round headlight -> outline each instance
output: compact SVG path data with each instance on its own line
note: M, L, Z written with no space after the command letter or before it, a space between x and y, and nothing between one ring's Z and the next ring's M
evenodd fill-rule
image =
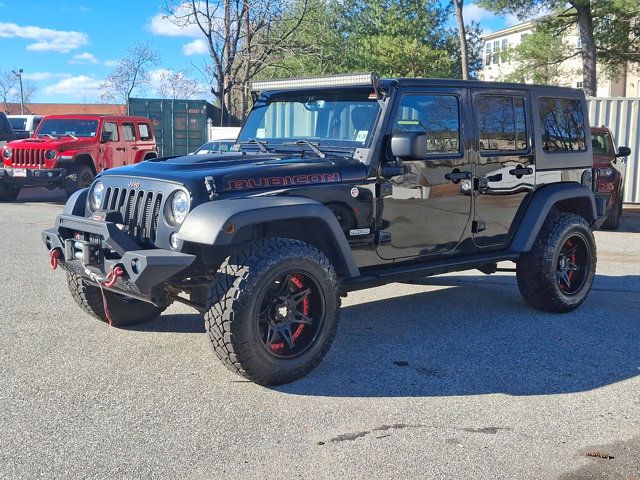
M45 153L45 158L49 160L52 160L56 158L57 154L58 153L54 150L47 150Z
M99 181L94 184L92 188L89 199L89 203L91 210L96 211L101 207L104 195L104 184Z
M6 159L10 159L12 156L12 152L11 148L5 147L5 149L3 151L3 157Z
M189 197L185 191L179 190L173 196L171 204L171 213L174 221L179 224L183 222L187 215L189 211Z

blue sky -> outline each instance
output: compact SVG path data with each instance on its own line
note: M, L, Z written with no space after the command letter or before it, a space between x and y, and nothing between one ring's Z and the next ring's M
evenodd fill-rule
M126 54L126 48L138 41L152 40L153 46L162 54L162 62L156 69L191 69L197 77L193 64L201 65L206 54L196 32L179 29L162 17L161 7L165 2L154 0L75 0L0 0L0 71L24 68L24 78L33 82L37 89L34 102L92 102L98 100L99 85L112 68L115 62ZM470 4L465 6L466 21L477 20L486 31L493 31L518 22L514 17L501 18ZM146 95L155 96L152 87Z

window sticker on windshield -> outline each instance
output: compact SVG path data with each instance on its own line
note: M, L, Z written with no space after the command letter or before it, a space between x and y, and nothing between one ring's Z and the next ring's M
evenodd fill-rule
M363 130L359 130L356 137L356 141L363 143L365 142L368 135L368 131Z
M398 125L419 125L419 121L417 120L398 120Z
M264 128L258 128L256 131L256 138L265 138L266 136L266 129Z

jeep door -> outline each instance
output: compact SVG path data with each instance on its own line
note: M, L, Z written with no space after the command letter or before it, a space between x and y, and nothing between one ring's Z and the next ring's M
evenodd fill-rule
M425 159L404 160L404 174L393 177L379 186L382 199L379 203L380 209L378 255L384 259L410 258L452 252L459 248L471 215L471 196L461 188L463 178L472 176L472 160L465 146L465 136L463 126L469 122L464 113L468 104L468 91L464 89L434 88L430 90L420 89L403 89L398 92L386 133L387 142L384 162L388 165L400 163L392 155L389 140L394 133L401 132L425 133L427 138L427 155Z
M124 122L121 124L122 130L122 147L124 148L123 155L123 160L124 164L131 164L135 163L138 150L135 126L133 122Z
M123 165L123 150L121 144L117 122L104 121L102 126L101 137L101 143L100 154L102 158L100 162L99 162L102 169L108 169Z
M477 145L477 160L473 187L474 195L474 218L472 229L476 245L483 247L500 247L505 245L510 239L514 229L518 211L528 195L535 187L535 166L531 129L532 124L529 97L527 91L511 90L475 89L472 93Z

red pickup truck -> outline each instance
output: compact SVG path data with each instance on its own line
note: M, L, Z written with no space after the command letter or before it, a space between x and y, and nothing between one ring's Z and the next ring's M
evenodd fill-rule
M129 116L65 115L63 116L47 116L41 122L32 137L7 143L1 150L3 166L0 170L0 201L14 201L23 187L43 186L50 189L63 187L69 197L74 192L91 184L95 176L103 170L119 166L137 163L158 156L152 124L148 118Z
M608 217L602 225L602 229L617 230L619 226L619 221L622 214L625 175L626 169L626 159L631 153L631 149L623 145L616 150L615 143L611 131L605 127L591 128L594 166L596 170L596 191L610 193Z

